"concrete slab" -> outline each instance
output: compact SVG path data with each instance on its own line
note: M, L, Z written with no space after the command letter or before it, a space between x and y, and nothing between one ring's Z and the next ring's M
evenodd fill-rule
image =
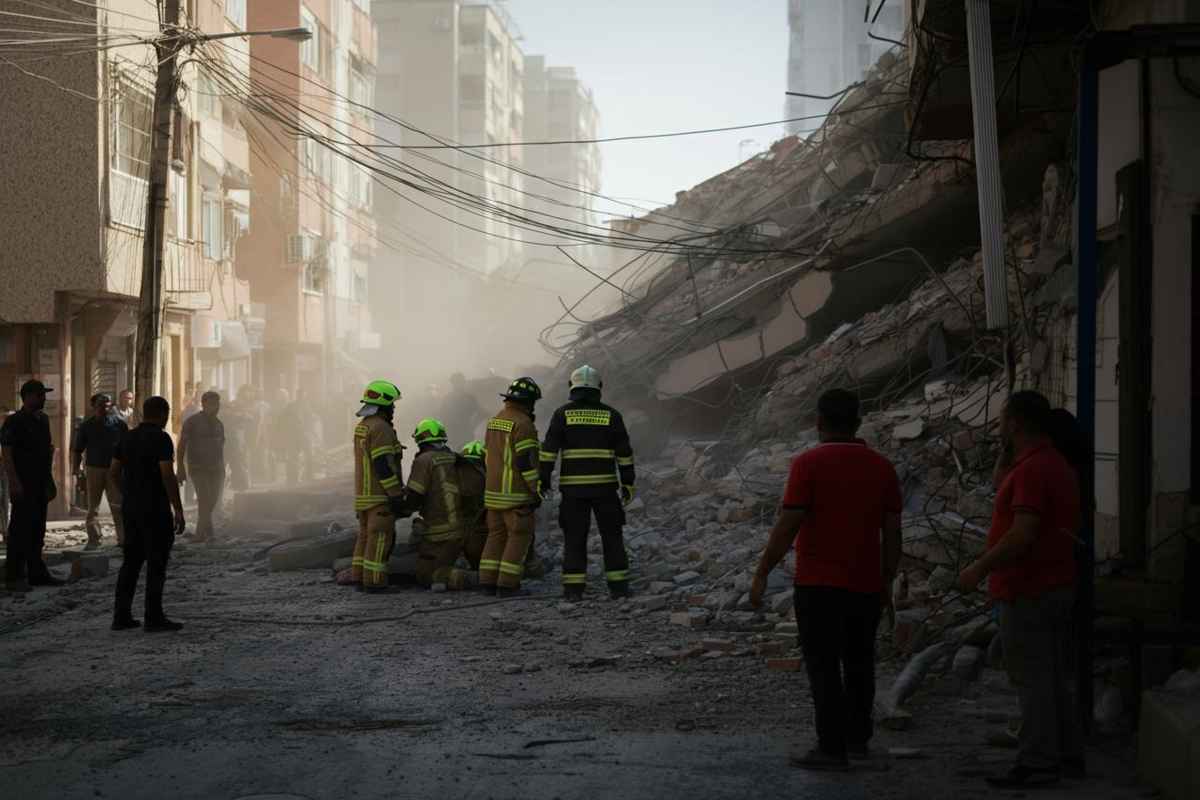
M1200 693L1186 694L1161 690L1150 690L1143 693L1139 726L1138 753L1138 771L1142 778L1164 793L1171 800L1192 800L1200 796Z

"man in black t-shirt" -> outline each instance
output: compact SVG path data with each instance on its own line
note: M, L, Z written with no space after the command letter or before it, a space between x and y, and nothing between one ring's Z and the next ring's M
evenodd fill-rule
M121 486L125 527L124 560L118 577L112 629L119 630L135 628L141 625L132 615L132 605L142 564L147 566L145 597L145 632L178 631L183 626L166 618L162 608L167 562L176 536L183 534L185 523L175 466L174 444L164 429L169 418L170 406L164 398L156 396L144 401L141 425L123 436L114 453L111 468L114 478Z
M50 573L42 558L46 529L47 507L57 492L51 473L54 447L52 441L49 420L44 411L48 389L39 380L29 380L19 388L23 407L6 419L0 429L0 443L12 507L7 536L7 555L5 567L5 582L9 591L25 591L31 585L60 585L64 582Z
M87 508L86 528L88 539L86 549L99 548L101 541L101 528L98 517L101 500L106 494L113 518L118 544L122 544L124 538L120 491L109 478L111 461L115 448L121 437L128 429L126 423L114 413L111 398L101 392L91 398L93 413L79 427L72 450L73 470L86 486Z

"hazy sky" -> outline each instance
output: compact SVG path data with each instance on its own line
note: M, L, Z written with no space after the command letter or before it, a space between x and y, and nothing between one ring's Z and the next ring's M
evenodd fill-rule
M524 35L523 48L526 54L545 54L549 66L573 66L595 93L601 119L601 136L622 136L773 121L783 118L788 33L787 0L511 0L506 4ZM739 142L752 137L758 143L740 150L747 157L783 135L780 125L752 130L603 145L603 194L670 203L676 191L686 189L739 162Z

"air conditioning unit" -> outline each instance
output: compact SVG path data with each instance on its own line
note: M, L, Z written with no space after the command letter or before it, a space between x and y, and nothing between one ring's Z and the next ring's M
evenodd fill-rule
M314 246L312 237L304 234L294 234L288 236L286 241L285 256L286 263L290 264L305 263L313 257Z

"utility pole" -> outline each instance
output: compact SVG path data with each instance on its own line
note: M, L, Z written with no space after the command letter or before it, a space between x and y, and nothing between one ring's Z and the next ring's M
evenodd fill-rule
M143 401L157 393L161 369L161 343L163 306L165 213L169 201L168 183L173 117L178 79L177 58L181 49L191 43L254 36L267 36L301 42L311 39L311 31L301 28L232 32L202 35L192 31L184 32L180 25L180 0L163 0L164 4L160 35L154 44L158 62L151 126L151 150L149 167L147 211L145 216L141 284L135 360L135 390L137 400Z
M169 161L177 78L177 57L182 39L178 36L180 15L180 0L165 0L162 22L162 35L155 43L158 64L151 124L151 150L149 167L147 208L145 216L141 284L135 360L135 399L140 402L157 393L161 366L161 345L163 298L164 225L168 194Z

